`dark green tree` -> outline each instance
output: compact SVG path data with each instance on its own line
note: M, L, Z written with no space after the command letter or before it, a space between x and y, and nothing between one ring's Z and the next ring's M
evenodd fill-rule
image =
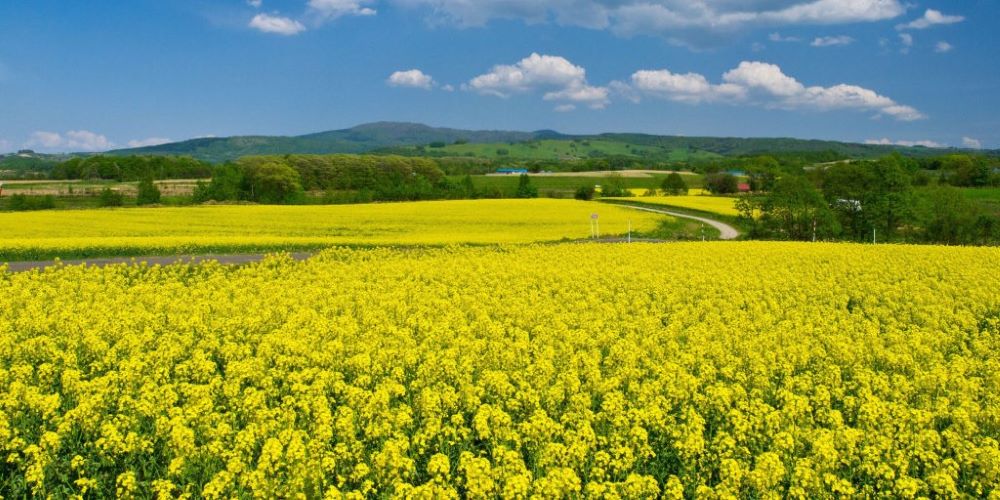
M688 195L688 186L680 174L676 172L673 172L664 179L661 186L662 190L668 195L676 196L681 195Z
M739 192L739 185L738 180L734 175L727 173L713 173L705 176L705 188L714 194L731 194Z
M530 178L526 173L519 176L519 181L515 197L518 198L537 198L538 194L538 191L536 187L532 185Z
M144 205L158 204L161 200L161 193L150 175L139 182L136 203L141 206Z

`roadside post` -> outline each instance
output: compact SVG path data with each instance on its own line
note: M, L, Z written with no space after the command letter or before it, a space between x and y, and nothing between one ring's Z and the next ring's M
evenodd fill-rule
M592 236L596 239L600 239L599 222L599 214L595 213L591 215L591 220Z

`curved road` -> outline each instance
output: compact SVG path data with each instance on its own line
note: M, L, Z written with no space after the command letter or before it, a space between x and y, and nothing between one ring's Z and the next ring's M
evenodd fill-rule
M667 215L680 218L695 220L709 225L719 230L721 240L732 240L739 237L739 231L732 226L719 221L698 216L666 210L643 207L621 203L616 203L617 206L655 213Z

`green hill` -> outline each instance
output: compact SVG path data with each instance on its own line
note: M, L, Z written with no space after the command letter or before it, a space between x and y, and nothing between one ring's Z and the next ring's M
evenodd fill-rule
M111 151L111 155L183 155L213 162L227 161L250 155L287 154L384 153L424 156L463 156L495 159L528 160L553 160L590 158L606 156L625 156L658 161L680 161L703 160L724 156L801 154L826 155L844 158L874 158L896 151L908 156L925 157L946 154L950 150L925 148L859 144L830 141L783 138L729 138L662 136L643 134L566 135L547 130L532 132L498 131L479 131L432 127L413 123L378 122L345 129L298 136L244 136L220 138L203 138L149 147Z

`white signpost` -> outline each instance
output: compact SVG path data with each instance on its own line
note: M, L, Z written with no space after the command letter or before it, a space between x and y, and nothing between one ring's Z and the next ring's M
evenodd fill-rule
M595 213L591 215L591 225L592 237L596 239L600 239L599 222L599 214Z

